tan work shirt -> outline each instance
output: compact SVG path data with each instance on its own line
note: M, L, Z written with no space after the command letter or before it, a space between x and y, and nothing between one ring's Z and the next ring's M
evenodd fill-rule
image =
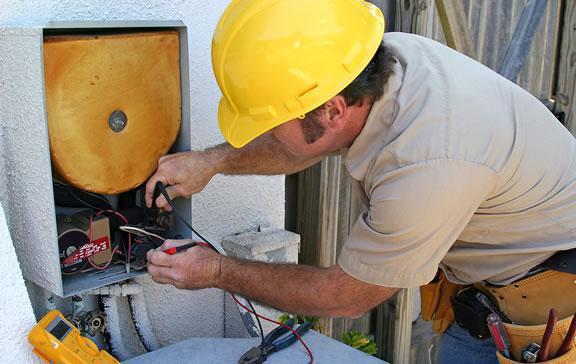
M387 33L384 37L384 45L393 49L399 60L382 99L374 104L364 128L346 154L345 163L352 177L359 182L369 201L368 212L359 218L344 246L338 261L344 271L362 281L389 287L414 287L429 283L440 266L452 282L463 283L486 281L503 284L523 275L557 251L576 247L576 144L573 137L538 99L484 66L434 41L411 34Z

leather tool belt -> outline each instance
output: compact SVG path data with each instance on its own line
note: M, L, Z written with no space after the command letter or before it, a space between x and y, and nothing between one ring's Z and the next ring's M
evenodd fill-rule
M433 329L440 333L445 331L455 320L475 337L479 339L490 338L486 326L486 317L491 311L476 300L470 300L479 292L483 293L490 301L492 305L513 323L504 323L512 345L512 352L516 358L520 358L521 351L531 342L540 342L544 331L549 309L553 307L558 311L559 320L553 333L550 350L554 352L558 349L566 333L572 316L576 311L576 249L559 252L533 269L525 277L506 286L497 286L483 283L470 286L462 286L449 282L441 271L429 285L421 287L422 309L422 319L433 320ZM576 363L576 348L562 356L549 361L551 363ZM498 358L501 363L514 363L516 362L498 354Z
M514 357L520 359L522 350L529 344L534 342L538 343L542 340L550 308L556 308L559 320L554 330L551 341L550 352L555 353L559 348L565 336L573 316L576 312L576 249L559 252L543 263L534 268L524 277L506 286L499 286L483 283L475 284L459 291L451 300L456 322L469 331L471 335L479 339L485 339L491 337L486 327L486 318L494 309L504 320L504 326L510 340ZM546 362L561 363L576 363L576 350L573 345L572 350L562 356ZM515 361L498 354L499 363L516 363ZM476 297L483 294L489 299L488 304L482 304Z
M573 315L576 311L576 249L558 252L543 263L535 267L524 277L506 286L499 286L483 283L472 285L490 297L500 310L508 316L512 322L525 325L536 325L546 323L549 309L553 307L557 309L560 318Z

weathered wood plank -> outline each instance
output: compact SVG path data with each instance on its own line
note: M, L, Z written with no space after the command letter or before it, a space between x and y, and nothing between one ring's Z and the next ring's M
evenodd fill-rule
M318 164L300 173L299 180L297 232L301 234L301 242L300 262L304 264L326 267L336 264L337 257L350 231L350 214L352 210L350 204L354 197L350 188L350 181L340 156L332 156L326 158ZM371 331L371 312L358 319L332 318L321 318L321 324L324 334L339 339L342 333L352 329L367 333Z
M299 173L298 178L298 194L296 231L301 235L301 244L299 262L303 264L325 267L332 265L335 259L336 241L337 228L334 224L339 212L338 205L339 201L337 197L339 186L339 171L330 170L334 163L334 157L328 157L319 163ZM323 333L332 336L332 318L321 318L320 323Z
M315 165L299 173L298 178L298 193L296 230L301 236L301 244L299 258L299 262L303 264L318 266L320 263L320 248L319 234L319 219L318 206L320 206L320 175L321 165Z
M566 1L563 21L562 38L560 52L560 58L558 72L558 79L556 93L556 112L565 112L565 124L572 134L576 135L576 1Z
M394 342L395 338L393 334L395 331L395 312L396 308L395 303L395 299L392 298L377 307L376 312L376 332L375 339L378 349L378 357L390 362L393 360Z
M402 364L409 364L411 348L412 328L413 306L414 297L417 292L415 288L401 289L396 296L396 311L395 332L393 358L393 363Z
M418 1L412 0L396 0L395 23L395 31L401 32L414 33L418 34L418 28L417 30L418 21L417 21L419 10L420 5Z
M525 6L522 12L520 19L517 24L510 44L498 71L503 76L515 83L526 59L530 51L534 37L546 8L548 0L530 0Z
M460 0L435 0L436 7L448 46L472 58L476 58L476 54L467 23L467 16L465 11L463 2Z

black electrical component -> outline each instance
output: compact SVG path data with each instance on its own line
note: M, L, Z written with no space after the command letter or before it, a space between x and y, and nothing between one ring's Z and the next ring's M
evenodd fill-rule
M105 270L115 265L112 263L131 264L133 269L140 269L145 267L145 257L147 252L161 245L165 239L178 238L172 233L173 223L172 213L155 208L147 208L143 201L144 187L118 195L118 209L114 209L108 199L103 195L85 191L54 180L54 193L56 206L65 208L57 216L59 253L62 273L66 275L75 274L94 269ZM121 230L122 225L141 229L161 238L160 239L149 236L132 234Z

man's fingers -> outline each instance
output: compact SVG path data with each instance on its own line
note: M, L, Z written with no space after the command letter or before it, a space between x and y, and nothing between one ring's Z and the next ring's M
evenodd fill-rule
M153 197L156 185L158 181L162 182L165 186L167 183L167 181L165 176L161 175L157 173L152 176L148 181L146 185L145 199L146 205L146 206L150 208L152 207Z
M182 186L178 184L176 185L170 186L166 186L166 191L170 200L172 200L177 197L181 197L185 195L181 187ZM172 209L168 202L164 196L163 194L160 194L156 200L156 206L163 209L167 211L171 211Z
M155 206L158 208L163 209L167 211L171 211L172 209L165 198L161 193L156 199L155 202Z
M162 251L170 248L179 246L190 243L193 240L185 239L169 239L164 242L158 249L158 250Z
M151 250L147 252L147 261L157 266L170 267L174 266L174 261L175 257L171 255L164 253L163 251L170 248L175 247L186 244L190 242L190 240L183 240L166 240L159 248L155 250Z
M157 266L153 264L149 263L148 264L147 268L150 275L154 282L164 284L175 284L174 273L172 269L165 267Z
M161 251L150 250L147 254L147 258L148 262L153 264L153 265L165 267L172 267L173 265L173 261L174 257L165 253Z

